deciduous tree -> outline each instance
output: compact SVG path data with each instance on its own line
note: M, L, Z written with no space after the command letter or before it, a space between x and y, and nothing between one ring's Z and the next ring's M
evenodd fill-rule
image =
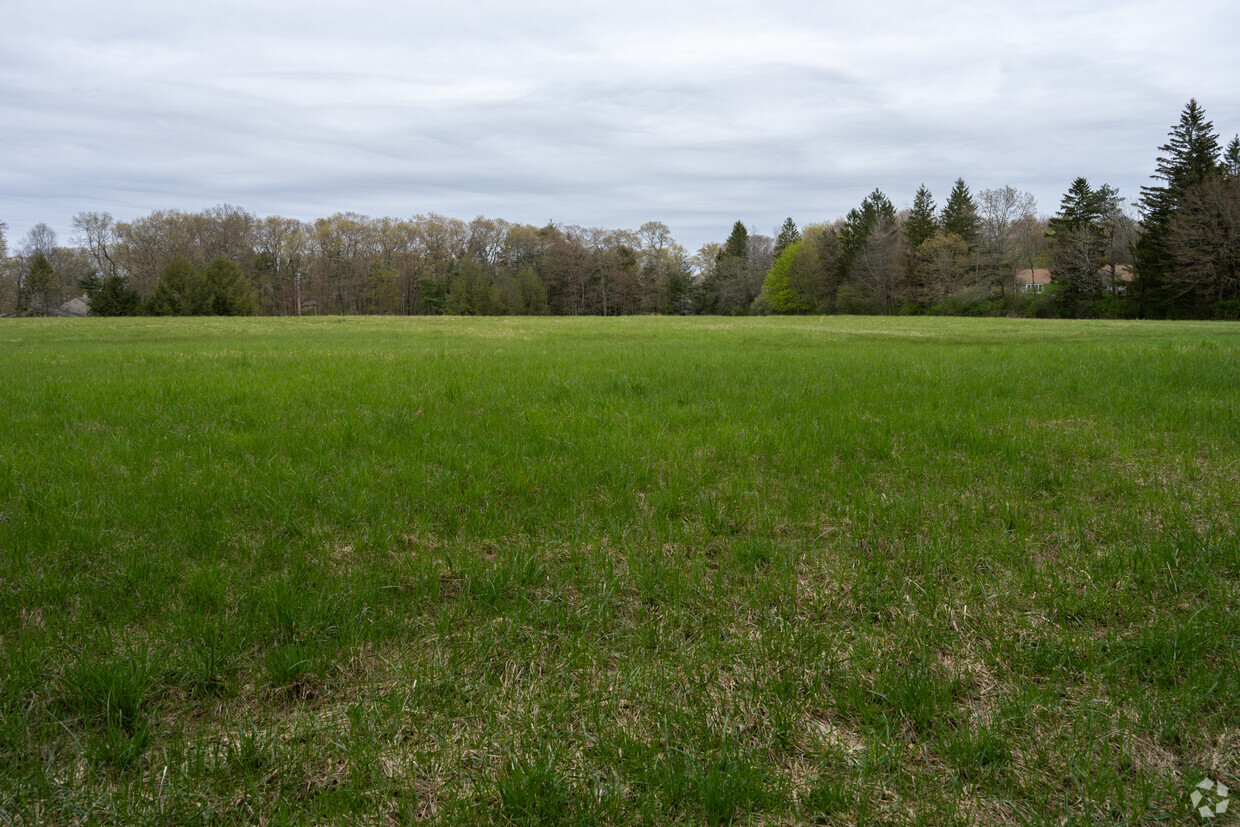
M808 282L802 275L804 271L812 269L816 263L810 260L814 257L812 245L804 244L799 238L785 248L775 261L765 279L763 287L763 297L770 311L779 314L803 313L812 310L814 305L813 298L804 287Z
M1022 223L1034 219L1036 212L1036 200L1032 194L1017 190L1009 185L1000 188L986 189L979 193L979 248L983 278L1002 292L1006 287L1015 290L1014 280L1018 262L1016 241L1019 236Z
M922 242L915 252L918 263L915 280L909 283L909 298L918 303L929 304L950 294L963 280L968 263L969 253L967 244L957 235L940 230Z
M50 261L54 255L57 248L57 234L50 226L40 221L29 230L23 240L21 251L23 256L31 257L37 254L41 254Z
M1205 303L1225 301L1240 297L1240 178L1217 173L1190 187L1182 197L1178 208L1168 221L1166 242L1173 264L1166 275L1166 284L1171 300L1193 305L1200 313Z
M76 240L88 253L94 265L95 271L102 280L120 274L115 257L116 238L115 233L115 223L109 212L84 212L77 213L72 219L72 225L76 232Z
M900 291L903 254L903 241L894 217L880 216L868 234L865 242L854 255L848 282L861 302L853 309L860 310L868 304L870 312L889 314L895 311L898 295Z
M0 220L0 315L6 314L16 308L16 285L13 278L13 270L8 256L7 237L8 224Z
M255 249L255 271L258 278L262 305L266 311L282 315L302 315L307 269L308 239L305 225L298 220L276 216L269 216L258 221L254 227Z

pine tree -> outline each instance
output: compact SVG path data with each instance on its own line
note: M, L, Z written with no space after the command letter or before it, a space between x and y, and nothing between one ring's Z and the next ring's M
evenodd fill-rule
M757 273L757 285L749 267L749 237L745 225L738 219L725 243L716 256L713 270L707 276L702 285L701 301L703 313L740 314L748 312L754 299L761 289L760 280L766 273Z
M801 239L801 234L796 224L791 217L787 217L776 239L773 255L776 259L791 245Z
M1225 174L1233 178L1240 177L1240 135L1236 135L1228 145L1224 153L1224 158L1223 165Z
M971 250L977 243L979 221L977 207L963 178L958 178L942 211L941 224L946 232L953 233L963 239Z
M1099 221L1109 210L1117 195L1114 189L1105 184L1097 190L1092 189L1085 177L1078 177L1061 200L1060 211L1050 222L1052 231L1061 228L1073 229Z
M177 256L165 269L151 297L146 304L146 314L158 316L177 316L200 315L198 304L202 298L203 289L202 276L184 256Z
M909 248L915 250L935 233L937 226L935 215L935 206L930 192L923 183L916 193L912 207L904 226L905 239Z
M102 285L92 298L90 304L90 316L130 316L137 315L140 307L140 299L137 291L127 286L123 278L118 275L112 275L103 280Z
M1160 147L1153 178L1163 184L1143 187L1141 205L1144 216L1142 232L1134 248L1134 258L1138 278L1135 287L1143 314L1162 314L1172 298L1166 293L1165 284L1174 262L1167 243L1168 225L1190 187L1201 182L1219 169L1220 148L1213 124L1206 119L1204 111L1193 98L1182 111L1179 123L1170 131L1168 142Z
M876 228L886 222L894 223L896 218L895 210L889 198L880 190L876 189L864 198L859 208L852 208L846 216L844 225L839 232L840 255L838 261L841 274L846 277L857 254L865 245Z
M742 260L747 260L748 233L744 224L738 220L734 224L733 228L718 257L720 261L726 258L738 258Z
M1119 209L1120 201L1117 190L1105 184L1094 190L1085 177L1077 177L1061 201L1060 212L1049 221L1052 238L1052 276L1067 287L1070 302L1100 294L1106 288L1106 279L1103 272L1108 250L1107 220Z
M1187 189L1194 184L1201 182L1218 168L1220 154L1219 139L1212 122L1206 120L1204 111L1194 98L1186 106L1176 127L1172 129L1167 143L1158 148L1161 153L1156 162L1156 172L1152 177L1165 183L1160 186L1142 187L1142 205L1148 214L1166 213L1174 209Z
M257 292L238 265L230 259L221 257L213 260L203 271L205 294L204 300L199 304L203 315L238 316L254 315L258 308Z
M902 242L893 205L884 193L877 189L864 199L860 207L850 210L838 235L840 252L837 262L841 287L836 296L848 312L892 312L898 271L902 270L900 249Z

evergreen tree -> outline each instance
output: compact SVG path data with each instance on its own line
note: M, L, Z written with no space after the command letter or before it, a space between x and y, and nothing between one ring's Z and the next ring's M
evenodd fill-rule
M689 315L693 313L695 302L695 284L687 262L682 258L668 271L663 312L667 315Z
M747 260L748 250L748 233L744 224L739 220L734 223L733 228L723 248L720 252L718 260L726 258L738 258L742 260Z
M958 178L942 211L941 222L943 228L946 232L953 233L965 241L972 250L977 242L979 222L977 207L967 186L962 178Z
M910 250L915 250L933 235L938 227L935 217L935 204L929 191L923 183L919 188L915 196L912 208L904 225L904 233L906 242Z
M749 235L744 224L737 220L727 240L716 256L715 265L703 285L702 304L704 312L726 314L740 314L747 313L761 289L761 272L754 278L749 266Z
M37 251L31 258L28 273L20 288L18 298L19 310L31 311L43 315L47 313L47 306L51 292L56 282L56 273L51 263L42 251Z
M198 305L203 293L202 276L184 256L178 255L165 269L151 297L146 304L146 314L157 316L177 316L198 315L200 311Z
M850 210L838 234L840 254L837 261L841 284L836 296L838 310L851 313L892 312L897 286L903 270L902 237L899 231L894 206L885 194L876 189L865 198L860 207Z
M1068 301L1074 303L1078 300L1095 296L1102 292L1106 285L1103 268L1107 261L1107 236L1105 226L1106 221L1119 207L1118 192L1107 184L1093 190L1085 177L1077 177L1063 198L1059 212L1050 222L1052 241L1052 277L1066 286Z
M1162 185L1142 187L1142 206L1147 215L1165 217L1175 208L1189 187L1202 181L1218 168L1220 154L1219 139L1212 123L1206 119L1204 111L1194 98L1186 105L1179 122L1171 131L1168 142L1158 148L1162 154L1157 158L1154 178L1163 181Z
M1143 315L1164 313L1172 297L1166 292L1166 282L1175 261L1168 247L1168 224L1190 187L1201 182L1218 169L1220 152L1217 133L1196 100L1192 98L1181 113L1180 122L1170 131L1168 142L1160 147L1153 178L1163 183L1142 188L1141 208L1144 215L1142 232L1134 248L1134 259L1138 278L1134 286Z
M1225 174L1232 178L1240 177L1240 135L1236 135L1228 145L1224 153L1224 158L1223 165Z
M791 217L787 217L776 239L773 255L776 259L792 244L801 239L801 234L796 224Z
M204 293L196 305L202 315L235 316L245 316L254 315L258 308L258 299L256 290L239 266L231 259L220 257L213 260L202 272Z
M1115 207L1119 195L1115 189L1105 184L1096 190L1092 188L1085 177L1077 177L1061 200L1060 211L1050 222L1052 233L1061 228L1075 229L1085 225L1097 223Z
M123 278L118 275L112 275L103 280L102 285L92 298L90 304L90 315L102 317L107 316L129 316L138 315L141 302L137 291L127 286Z
M838 235L840 250L838 262L841 274L846 277L852 267L855 258L864 247L874 231L882 225L887 223L894 224L896 217L895 209L890 200L881 190L877 189L864 198L859 208L852 208L845 218L845 222Z
M97 271L92 270L91 272L78 278L75 285L89 298L93 299L103 286L103 281Z

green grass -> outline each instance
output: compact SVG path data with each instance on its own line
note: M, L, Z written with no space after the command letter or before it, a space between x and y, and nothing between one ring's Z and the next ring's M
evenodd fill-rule
M1193 820L1188 794L1205 774L1240 788L1240 325L834 317L829 319L510 319L10 320L0 329L0 823L662 823L1152 824Z

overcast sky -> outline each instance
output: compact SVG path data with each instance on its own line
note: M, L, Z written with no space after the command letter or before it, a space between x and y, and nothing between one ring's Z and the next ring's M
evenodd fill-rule
M479 214L541 225L549 222L634 229L646 220L662 220L691 252L706 241L722 241L737 218L755 232L771 234L787 215L804 224L840 217L877 186L903 208L923 181L941 206L957 176L974 190L1007 185L1032 192L1047 215L1076 176L1113 185L1134 200L1184 103L1195 96L1226 141L1240 128L1239 6L1234 0L987 2L636 2L580 5L566 2L337 2L178 2L17 1L0 6L0 219L9 223L10 250L35 222L45 221L69 241L73 213L103 209L124 220L167 208L196 210L227 202L255 212L309 219L341 211L402 217L435 212L468 220Z

